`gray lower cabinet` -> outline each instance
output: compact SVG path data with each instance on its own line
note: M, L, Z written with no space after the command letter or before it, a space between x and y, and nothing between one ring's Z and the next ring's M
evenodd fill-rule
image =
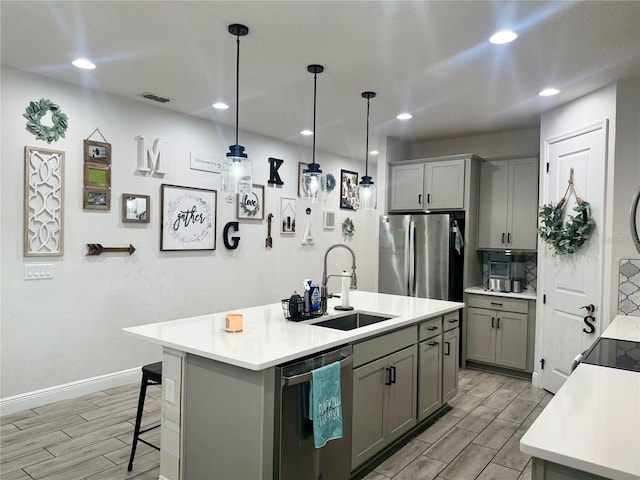
M458 389L459 353L459 328L455 328L444 332L443 337L443 344L442 369L443 373L442 378L442 391L443 403L447 402L457 395Z
M438 335L419 344L419 367L418 418L420 421L426 418L442 406L442 335Z
M527 369L527 352L528 318L527 314L470 307L468 311L467 336L467 359L517 369Z
M354 387L353 392L353 420L352 469L356 468L404 433L416 425L417 380L417 345L413 345L354 369L353 376Z

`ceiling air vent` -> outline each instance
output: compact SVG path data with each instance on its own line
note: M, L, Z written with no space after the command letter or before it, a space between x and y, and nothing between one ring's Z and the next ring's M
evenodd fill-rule
M142 97L146 99L161 103L167 103L173 100L173 99L168 98L160 96L150 92L147 92L139 94L136 96Z

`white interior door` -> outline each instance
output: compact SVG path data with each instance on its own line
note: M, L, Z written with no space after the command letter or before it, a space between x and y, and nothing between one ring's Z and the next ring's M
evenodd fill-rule
M543 349L544 368L541 372L540 384L544 389L555 393L569 376L571 364L576 355L588 348L600 333L601 320L599 310L602 303L602 277L604 220L603 215L606 178L606 151L607 123L603 122L591 128L553 139L545 141L545 158L549 165L549 172L546 176L543 203L557 203L567 188L570 170L574 169L574 185L581 198L591 204L591 214L597 224L591 239L573 255L558 256L544 243L541 251L542 279L542 292L547 298L542 307ZM595 304L595 332L589 334L584 332L585 325L583 319L587 313L581 306ZM573 195L566 205L565 214L574 215L575 199Z

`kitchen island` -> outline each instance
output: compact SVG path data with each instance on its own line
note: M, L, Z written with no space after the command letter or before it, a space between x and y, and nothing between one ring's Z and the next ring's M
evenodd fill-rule
M233 312L243 314L243 332L225 333L225 316L229 311L124 329L126 333L163 346L163 366L161 480L190 480L207 471L217 473L207 478L274 479L274 446L276 398L279 385L275 372L278 366L316 354L364 342L372 338L384 344L385 335L413 335L412 340L416 345L420 335L419 325L459 310L465 305L460 303L358 291L350 293L350 302L355 311L393 317L373 324L346 331L317 326L312 323L330 318L326 316L301 322L286 321L280 303L237 310ZM333 309L341 300L329 299L328 308L331 317L346 314Z
M521 450L533 457L533 469L532 480L568 479L591 480L613 479L618 480L640 480L640 372L589 364L580 363L544 410L521 439ZM640 317L618 315L601 336L607 338L640 342Z

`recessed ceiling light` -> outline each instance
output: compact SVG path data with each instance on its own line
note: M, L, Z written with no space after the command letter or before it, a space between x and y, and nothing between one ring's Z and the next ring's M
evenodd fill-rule
M552 96L557 94L561 91L555 88L546 88L537 93L540 96Z
M516 33L508 30L502 30L495 33L490 37L489 41L494 44L504 44L509 43L515 40L518 36Z
M210 105L214 108L220 110L224 110L230 108L228 107L230 106L223 102L217 102Z
M301 133L299 134L307 136L313 135L313 131L306 129L299 132Z
M73 65L78 68L83 69L89 70L97 68L95 64L89 60L84 58L79 58L72 61L72 65Z
M408 120L412 118L412 114L408 113L402 113L396 116L398 117L395 117L399 120Z
M377 150L371 150L369 153L372 155L378 155L379 153L379 151Z

